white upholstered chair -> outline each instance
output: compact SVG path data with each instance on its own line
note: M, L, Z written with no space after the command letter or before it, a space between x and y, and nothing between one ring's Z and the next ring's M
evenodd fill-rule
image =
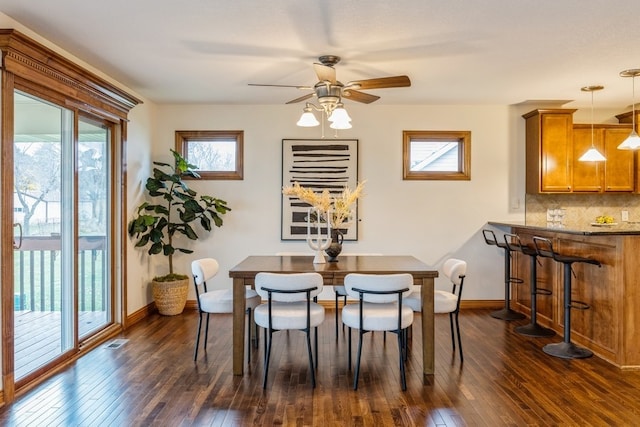
M467 266L465 261L453 258L450 258L444 262L442 269L443 274L451 281L452 287L452 292L435 290L434 295L434 313L449 313L452 347L454 353L456 347L455 342L457 333L457 339L461 362L463 361L463 355L459 324L459 313L461 297ZM417 312L421 312L421 295L419 287L415 287L417 289L404 300L405 304ZM454 331L454 323L455 325L455 334Z
M338 328L339 320L338 316L339 308L339 301L341 297L343 300L343 305L346 305L347 301L347 294L344 285L334 285L333 288L335 295L335 325L336 341L338 338ZM381 253L356 253L346 254L346 253L341 256L343 258L349 256L381 256Z
M206 314L206 322L203 347L206 353L206 347L209 325L209 315L213 313L233 313L233 294L232 289L216 290L207 290L207 281L213 278L217 273L219 269L219 264L214 258L206 258L193 261L191 265L197 299L199 314L199 322L194 354L194 360L197 360L198 351L204 314ZM259 305L261 301L255 290L247 289L245 294L247 311L249 315L247 333L247 337L248 361L250 362L251 349L249 345L251 337L252 310ZM258 337L257 331L255 337L256 341Z
M256 275L255 282L256 291L266 302L259 305L255 310L254 315L256 323L265 329L265 354L263 388L266 388L269 364L273 339L273 332L283 330L300 330L306 333L307 346L312 385L315 389L315 368L317 368L317 326L323 322L325 314L324 307L316 302L318 294L323 290L323 277L318 273L299 273L285 274L261 272ZM314 361L310 337L312 327L315 329L316 364Z
M413 277L409 274L390 274L384 275L351 273L346 276L344 282L347 295L358 300L358 302L345 305L342 310L342 321L349 329L349 370L351 366L351 329L355 328L359 330L358 350L353 390L357 390L358 384L363 341L363 334L372 331L389 331L397 334L398 338L399 360L401 376L402 389L406 391L406 381L404 368L406 331L413 321L413 310L403 303L403 298L413 290Z

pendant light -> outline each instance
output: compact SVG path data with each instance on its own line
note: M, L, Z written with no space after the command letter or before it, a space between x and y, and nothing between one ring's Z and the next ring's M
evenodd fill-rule
M581 161L589 161L594 162L601 161L605 161L606 159L596 148L594 142L594 102L593 100L595 91L601 90L605 87L598 85L588 86L580 88L582 91L591 93L591 148L584 153L578 160Z
M635 77L640 75L640 69L630 69L619 72L621 77L631 77L632 79L632 130L628 137L616 148L623 150L635 150L640 148L640 137L636 131L635 114Z

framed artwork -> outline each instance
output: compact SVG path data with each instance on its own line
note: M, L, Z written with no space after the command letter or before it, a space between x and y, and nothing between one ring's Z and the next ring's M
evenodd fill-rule
M332 140L283 139L282 150L282 186L291 186L295 182L316 192L322 192L325 188L332 194L338 195L347 187L354 191L358 182L358 139ZM309 205L301 201L295 197L282 195L282 213L281 236L282 240L305 240L307 235L307 216ZM344 231L344 240L357 240L358 232L358 211L356 202L353 220L348 228Z

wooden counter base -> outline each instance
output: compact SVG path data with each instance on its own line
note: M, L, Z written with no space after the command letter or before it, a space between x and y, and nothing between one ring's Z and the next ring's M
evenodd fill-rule
M591 307L586 310L573 310L571 314L571 341L588 348L602 358L623 369L640 370L640 263L637 259L640 252L640 235L581 235L552 230L543 231L522 226L514 226L511 231L518 235L524 244L532 244L533 235L551 239L555 250L559 253L593 258L601 262L601 267L579 263L573 264L572 299L587 303ZM539 295L537 299L538 322L556 331L559 335L558 340L562 340L563 328L563 279L562 264L548 258L539 258L537 287L551 290L551 296ZM512 268L513 275L524 280L523 284L514 287L512 308L530 315L530 257L515 252Z

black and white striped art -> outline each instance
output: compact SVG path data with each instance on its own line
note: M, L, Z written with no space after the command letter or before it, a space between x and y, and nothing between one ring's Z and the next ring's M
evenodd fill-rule
M289 186L296 182L319 193L328 188L329 193L339 195L346 187L355 190L358 180L358 140L312 140L284 139L282 153L282 186ZM309 205L292 196L282 195L282 240L305 240L307 233L307 223L306 218ZM344 231L344 240L357 240L357 207L354 212L354 217L349 227Z

